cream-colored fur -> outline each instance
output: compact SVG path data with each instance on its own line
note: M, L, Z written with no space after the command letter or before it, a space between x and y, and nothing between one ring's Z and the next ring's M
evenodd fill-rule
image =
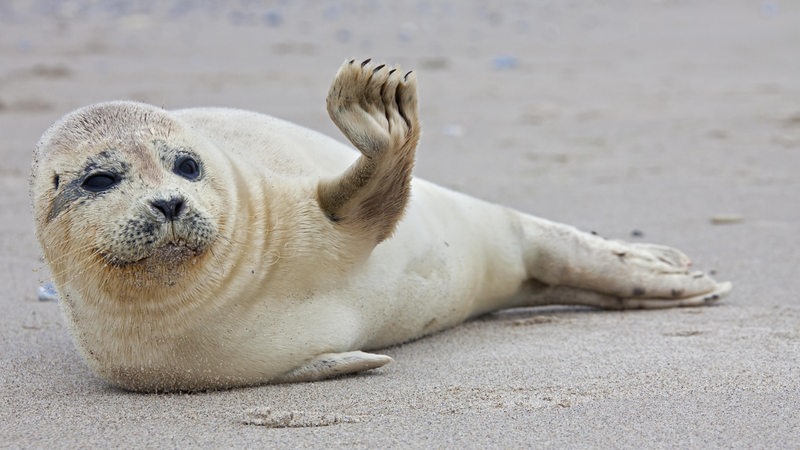
M347 61L337 74L328 97L328 110L334 122L362 154L310 130L261 114L227 109L195 109L166 111L140 103L118 102L93 105L68 114L45 133L35 153L31 183L37 234L53 274L76 344L94 371L116 386L139 391L197 390L273 382L313 380L380 367L392 358L362 351L407 341L459 323L472 316L501 308L559 303L622 309L703 305L716 300L731 289L691 270L684 254L666 247L610 241L561 225L477 200L410 176L420 128L417 116L415 75L366 62Z

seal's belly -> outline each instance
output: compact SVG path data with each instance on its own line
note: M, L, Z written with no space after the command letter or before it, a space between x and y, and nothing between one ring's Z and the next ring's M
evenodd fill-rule
M355 275L354 293L365 293L380 298L363 300L363 304L358 306L367 329L365 347L373 349L411 340L455 325L470 317L495 309L506 299L515 295L527 276L519 263L521 253L502 208L448 190L415 178L411 204L393 236L377 246L373 251L363 273Z

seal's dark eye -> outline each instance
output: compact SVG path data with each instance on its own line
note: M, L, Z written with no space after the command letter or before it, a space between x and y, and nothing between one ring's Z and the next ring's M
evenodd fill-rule
M199 165L195 159L189 156L181 156L177 158L173 171L177 174L189 180L194 180L198 178L200 174L200 169Z
M117 175L107 172L92 174L82 182L81 187L86 190L92 192L100 192L109 189L118 183L120 179Z

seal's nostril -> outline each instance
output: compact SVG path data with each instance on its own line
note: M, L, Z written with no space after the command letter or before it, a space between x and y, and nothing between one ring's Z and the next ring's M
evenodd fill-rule
M173 209L175 217L177 217L181 215L184 209L184 200L181 198L177 198Z
M150 202L152 207L163 215L167 221L171 221L176 219L183 213L185 206L185 200L181 197L173 197L169 199L157 199Z

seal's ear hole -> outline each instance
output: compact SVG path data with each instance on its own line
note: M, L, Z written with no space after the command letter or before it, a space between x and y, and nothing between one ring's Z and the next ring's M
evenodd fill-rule
M58 190L60 183L60 177L58 174L54 174L53 177L53 183L54 189Z

